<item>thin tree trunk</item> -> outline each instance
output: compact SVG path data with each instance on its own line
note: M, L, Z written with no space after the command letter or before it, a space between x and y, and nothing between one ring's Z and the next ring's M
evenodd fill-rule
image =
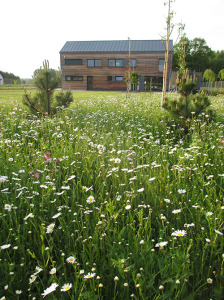
M172 0L169 0L168 7L167 27L166 45L165 54L164 68L163 75L163 89L162 93L161 108L165 100L167 87L167 77L168 65L169 53L169 49L170 31L170 25L171 21L170 8L170 1Z

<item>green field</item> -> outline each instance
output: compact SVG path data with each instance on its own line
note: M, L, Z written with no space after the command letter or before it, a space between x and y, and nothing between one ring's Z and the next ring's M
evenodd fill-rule
M186 135L169 113L160 109L161 94L133 93L128 101L125 93L113 92L73 92L75 101L70 107L52 118L41 118L31 115L21 103L22 90L9 91L0 91L0 163L0 299L49 299L121 299L181 299L223 299L224 291L224 239L224 102L224 96L211 97L212 108L216 113L215 120L209 120L206 113L190 123L189 131Z

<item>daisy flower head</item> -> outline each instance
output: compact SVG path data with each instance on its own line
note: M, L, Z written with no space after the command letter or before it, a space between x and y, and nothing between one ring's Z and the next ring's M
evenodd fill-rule
M171 235L177 237L181 237L186 236L187 232L184 230L178 230L174 231Z
M115 158L114 161L116 163L120 163L122 161L118 158Z
M172 211L173 214L177 214L181 212L181 209L177 209Z
M0 183L2 183L8 181L7 178L9 177L5 176L0 176Z
M60 212L56 214L51 218L54 219L55 219L59 217L62 213Z
M164 248L162 247L167 246L168 242L167 241L163 241L163 242L158 243L154 246L157 247Z
M88 202L86 203L90 203L88 204L95 202L95 200L93 196L92 195L88 197L86 201Z
M75 263L76 259L74 256L69 256L66 260L67 262L72 264Z
M186 193L186 190L184 189L178 189L178 193L181 194Z
M223 235L223 233L217 230L215 230L216 233L220 235Z
M52 223L49 225L48 226L46 230L46 233L52 233L55 225L55 223Z
M96 273L89 273L83 277L85 278L83 279L90 279L94 277L95 277Z
M212 216L213 214L213 212L207 212L206 215L208 217Z
M11 245L12 244L8 244L0 246L1 250L8 249Z
M52 268L49 272L50 275L52 275L56 273L56 268Z
M209 278L208 277L207 282L208 284L212 284L213 283L213 279Z
M43 298L54 291L55 291L58 286L58 284L54 283L52 283L50 287L45 290L44 291L41 295L43 296Z
M125 210L130 210L131 209L131 205L126 205L125 208Z
M36 280L37 276L35 275L31 275L31 278L29 278L29 284L31 284Z
M4 209L10 211L11 209L11 205L9 204L5 204Z
M71 289L72 285L71 283L67 283L63 285L61 289L62 292L65 292Z

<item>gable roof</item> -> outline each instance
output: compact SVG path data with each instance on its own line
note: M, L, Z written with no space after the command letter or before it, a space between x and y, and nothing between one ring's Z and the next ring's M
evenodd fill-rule
M129 40L111 40L109 41L67 41L59 53L111 53L116 52L121 53L125 53L129 51ZM147 52L165 52L165 45L166 41L156 40L131 40L131 53L138 52L142 53ZM170 40L169 45L169 51L173 51L173 42L174 41Z

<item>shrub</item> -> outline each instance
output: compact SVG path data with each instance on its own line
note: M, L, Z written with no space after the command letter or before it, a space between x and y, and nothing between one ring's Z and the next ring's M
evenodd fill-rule
M37 88L37 92L32 98L31 93L25 92L23 96L23 101L24 105L28 106L31 112L42 115L47 115L51 116L57 112L57 108L62 106L67 107L73 100L71 92L65 92L67 93L61 92L54 99L54 91L58 86L60 82L60 73L58 72L56 76L52 76L52 72L49 68L49 62L45 60L43 63L43 69L41 68L35 72L33 79L33 83Z

